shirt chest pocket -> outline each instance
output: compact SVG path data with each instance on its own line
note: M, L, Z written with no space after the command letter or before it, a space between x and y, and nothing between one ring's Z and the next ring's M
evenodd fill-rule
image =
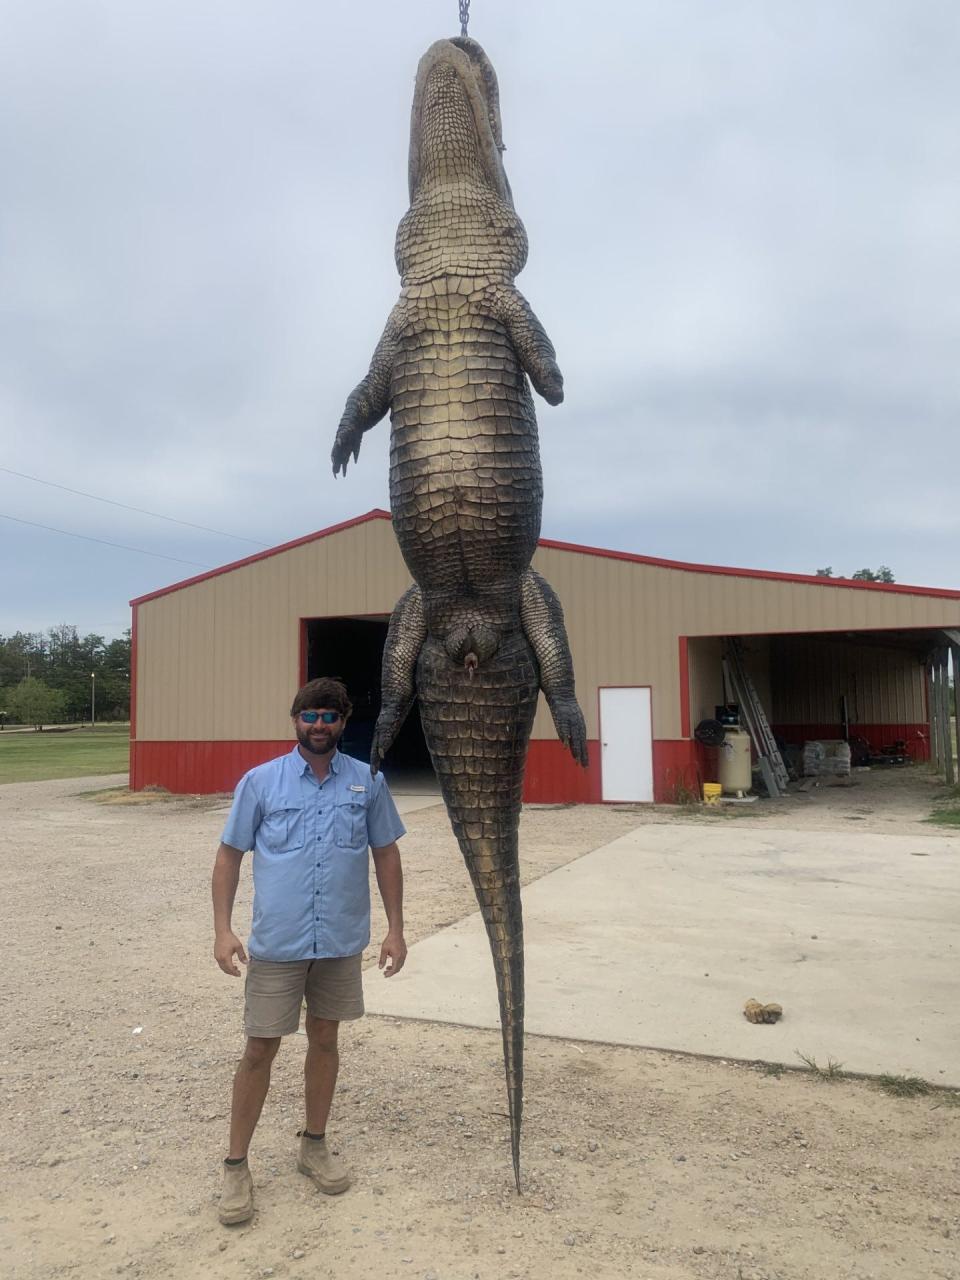
M262 819L260 834L264 843L271 852L282 853L291 852L304 846L304 813L302 808L278 806L269 810Z
M367 828L367 793L350 793L336 805L335 826L335 839L338 846L345 847L366 849L368 843Z

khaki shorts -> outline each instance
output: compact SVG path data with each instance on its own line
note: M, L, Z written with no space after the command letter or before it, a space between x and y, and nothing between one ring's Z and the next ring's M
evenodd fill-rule
M364 1014L361 966L362 952L353 956L279 963L249 958L245 987L244 1031L249 1038L273 1038L295 1033L299 1029L301 1005L305 999L308 1013L317 1018L335 1021L354 1020Z

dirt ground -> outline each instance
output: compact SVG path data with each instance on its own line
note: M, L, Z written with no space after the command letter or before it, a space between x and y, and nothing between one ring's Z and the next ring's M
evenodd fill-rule
M431 1280L614 1278L654 1280L960 1280L960 1109L942 1095L896 1099L861 1081L820 1082L811 1077L641 1050L527 1037L522 1196L512 1186L498 1034L372 1016L343 1028L341 1081L329 1130L356 1177L343 1197L323 1198L295 1169L303 1038L285 1042L252 1154L258 1211L251 1225L223 1229L215 1217L231 1075L240 1047L241 987L213 963L208 887L213 853L227 806L222 798L159 798L131 805L103 789L118 778L0 786L4 840L0 892L12 932L0 1057L0 1275L16 1280L56 1277L333 1277L359 1280L386 1275ZM720 815L626 807L530 808L524 814L520 843L527 882L645 822L722 822L937 834L919 825L940 787L912 769L897 777L857 776L856 784ZM474 910L473 896L441 806L408 814L404 846L409 943ZM245 877L235 917L245 932L251 894Z

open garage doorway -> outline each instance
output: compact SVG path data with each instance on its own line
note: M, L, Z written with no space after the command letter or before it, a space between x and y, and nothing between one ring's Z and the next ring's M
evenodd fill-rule
M930 763L938 727L950 725L945 673L940 687L940 715L934 718L936 689L931 685L931 663L939 655L945 672L945 656L953 631L930 628L741 635L737 637L693 637L687 641L691 725L714 717L751 733L755 776L760 750L756 732L738 704L741 697L729 682L731 646L736 645L741 665L766 720L786 772L785 790L796 788L809 795L811 788L857 785L877 794L887 785L903 794L911 789L928 804L930 769L910 767ZM718 776L719 762L712 748L698 746L698 762L709 781ZM953 754L948 761L934 759L935 767L952 781ZM751 702L749 689L740 692Z
M755 634L736 637L744 666L782 751L799 753L806 740L843 740L860 745L864 763L890 761L923 762L929 759L929 711L926 680L929 655L941 642L941 632L930 629L852 632ZM724 679L723 658L730 640L722 637L696 637L689 640L690 704L692 721L715 716L731 696Z
M371 617L341 617L304 620L305 680L326 676L338 677L347 686L353 705L353 712L341 742L341 748L346 754L368 762L374 729L381 705L381 663L389 618L383 615ZM392 789L418 792L439 790L422 729L416 701L384 762L384 772Z

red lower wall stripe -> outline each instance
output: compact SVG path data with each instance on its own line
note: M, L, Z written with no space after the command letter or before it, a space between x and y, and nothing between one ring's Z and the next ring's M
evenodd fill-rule
M872 751L876 753L898 741L906 743L906 751L914 760L923 761L930 759L929 726L925 724L887 724L851 724L850 737L861 737L868 743ZM843 737L842 730L839 724L787 724L775 723L772 727L776 737L785 743L799 745L807 741L822 740L835 740Z
M138 791L150 786L162 787L176 794L230 793L247 770L291 749L291 741L161 742L137 741L131 743L131 788ZM558 740L535 740L530 743L523 799L529 803L601 803L600 746L598 739L588 742L589 768L583 769L573 761L567 749ZM672 803L699 789L701 774L695 743L685 740L656 740L653 744L654 795L657 803Z
M131 789L138 791L150 786L161 787L175 794L207 794L232 792L240 779L250 768L289 751L293 745L291 741L224 742L198 741L176 742L151 742L139 741L131 743Z

